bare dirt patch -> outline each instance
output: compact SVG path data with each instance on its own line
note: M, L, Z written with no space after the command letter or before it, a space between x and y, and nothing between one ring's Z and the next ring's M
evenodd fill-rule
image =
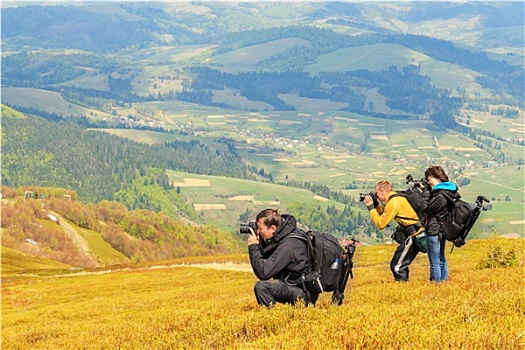
M226 208L227 207L223 204L193 204L194 208L196 211L213 210L225 210Z
M254 201L254 204L263 204L271 206L279 206L281 204L280 201Z
M182 180L184 181L182 182L172 182L173 187L209 187L211 186L209 180L204 179L186 178Z
M233 201L254 201L254 196L250 195L246 195L242 196L238 195L240 196L236 196L228 198L228 200Z
M512 225L521 225L525 224L525 220L518 220L516 221L510 221L508 222Z
M304 123L300 121L286 120L281 120L280 119L279 124L284 125L291 125L298 124L302 124Z
M328 201L328 198L323 197L318 195L316 195L315 194L314 199L325 202Z

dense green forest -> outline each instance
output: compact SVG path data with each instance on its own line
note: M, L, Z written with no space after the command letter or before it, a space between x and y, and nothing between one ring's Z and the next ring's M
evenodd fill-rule
M146 145L105 133L88 130L70 121L50 122L38 116L25 116L2 105L2 184L12 187L38 184L42 186L71 188L77 191L84 201L95 202L105 199L112 200L117 192L130 190L134 187L133 183L147 175L150 168L179 170L203 174L246 178L251 177L247 166L237 154L209 149L198 141L183 142L181 141L157 145ZM166 182L155 180L165 191Z

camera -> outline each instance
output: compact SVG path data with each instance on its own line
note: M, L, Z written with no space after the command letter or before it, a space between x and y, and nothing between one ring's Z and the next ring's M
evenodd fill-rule
M367 194L365 193L360 193L359 196L360 201L364 201L365 197L368 195L370 195L373 200L373 204L375 208L376 207L379 205L379 202L375 191L372 191Z
M239 230L240 234L249 234L251 233L250 229L251 227L256 234L257 232L257 225L255 221L252 221L247 224L244 223L240 225L240 229Z
M360 193L359 195L359 199L360 201L364 201L365 197L368 195L370 195L372 198L375 204L376 201L377 203L377 199L376 192L372 191L371 192L367 194L365 193Z
M408 184L411 182L413 183L414 187L422 187L426 189L429 189L430 187L427 180L424 178L423 178L420 180L415 180L411 174L410 174L406 176L406 184Z

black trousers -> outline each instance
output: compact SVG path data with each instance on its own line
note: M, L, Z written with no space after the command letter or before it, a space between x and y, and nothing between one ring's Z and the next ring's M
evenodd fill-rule
M254 289L256 298L259 305L270 307L277 302L282 303L289 303L294 304L300 300L306 301L306 294L303 289L297 286L292 286L287 284L281 280L276 279L274 280L267 280L263 281L261 280L256 283Z
M396 250L392 259L390 263L390 267L394 277L395 281L408 281L409 277L409 266L415 258L419 252L419 249L415 237L410 237L400 244Z

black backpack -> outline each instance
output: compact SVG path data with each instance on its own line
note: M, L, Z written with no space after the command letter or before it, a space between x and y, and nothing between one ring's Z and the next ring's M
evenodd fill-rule
M353 257L355 250L355 245L357 241L353 240L344 249L336 238L332 234L315 231L302 232L305 235L292 235L306 241L308 249L309 270L302 278L303 286L307 293L308 301L317 300L317 296L323 292L333 292L332 299L333 304L341 305L344 298L344 292L349 276L353 278L352 267L353 269Z
M423 222L424 216L423 212L424 206L424 201L423 190L417 187L413 186L414 187L410 187L405 191L396 191L396 193L389 198L393 198L397 196L405 197L409 203L416 213L420 221ZM408 218L401 217L401 218L408 219Z
M470 230L477 220L483 207L483 202L490 202L485 196L478 196L476 200L476 204L473 206L462 200L460 194L447 191L442 191L444 197L451 203L450 207L451 209L442 217L440 222L443 235L447 240L454 243L451 251L453 250L454 246L459 247L463 246Z

